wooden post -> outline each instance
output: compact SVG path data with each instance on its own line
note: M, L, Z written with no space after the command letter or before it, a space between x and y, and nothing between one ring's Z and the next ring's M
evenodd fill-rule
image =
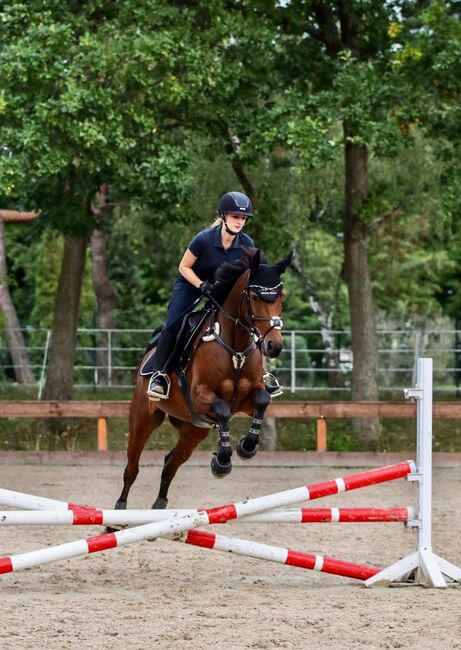
M107 423L107 419L104 417L99 417L97 427L98 447L98 451L107 451L108 449Z
M323 416L317 419L317 452L323 452L327 451L327 425L326 420Z

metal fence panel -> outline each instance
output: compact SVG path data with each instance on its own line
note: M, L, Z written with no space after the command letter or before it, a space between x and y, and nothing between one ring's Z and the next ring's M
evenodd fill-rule
M415 361L420 356L434 357L435 392L458 393L461 376L461 331L451 330L436 330L384 329L378 331L379 351L379 386L382 393L396 391L414 383ZM279 358L267 362L268 369L277 374L287 393L312 392L329 394L333 399L341 393L347 395L350 390L353 357L350 345L350 331L334 331L330 333L335 343L334 349L327 352L322 343L321 332L316 330L285 330L284 335L285 346ZM136 369L151 335L151 330L141 329L78 329L74 380L77 387L102 387L125 388L133 386ZM28 328L23 331L37 385L39 398L44 384L50 342L50 330ZM8 350L4 332L0 332L0 384L11 385L15 382L14 370Z

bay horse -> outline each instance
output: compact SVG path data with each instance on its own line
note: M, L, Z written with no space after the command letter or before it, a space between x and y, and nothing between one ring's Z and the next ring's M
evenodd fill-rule
M152 507L156 509L166 509L170 484L180 466L187 461L198 444L207 437L212 426L219 431L217 449L211 460L211 472L220 479L232 470L229 422L234 413L243 412L252 417L252 423L246 435L242 436L237 446L239 456L246 459L252 458L257 451L262 420L271 397L265 386L262 356L277 357L282 349L282 303L284 298L283 283L280 277L291 261L292 253L271 267L258 249L246 250L244 258L233 263L224 263L215 274L216 282L209 296L214 307L195 336L191 355L183 373L183 382L179 373L169 373L171 381L170 397L166 400L151 401L146 394L148 379L138 373L129 413L129 438L127 452L127 463L123 477L123 490L115 505L115 509L126 509L129 491L138 474L140 455L152 431L161 425L166 415L179 434L177 445L165 456L158 495Z

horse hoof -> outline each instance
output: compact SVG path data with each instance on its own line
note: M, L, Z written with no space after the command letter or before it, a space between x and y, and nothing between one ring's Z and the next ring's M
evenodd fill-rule
M250 451L249 451L244 448L245 436L242 436L239 440L237 444L236 450L239 457L245 460L248 460L252 458L256 455L258 449L258 445L255 446L254 450Z
M228 463L224 465L220 463L215 452L210 463L211 467L211 471L214 477L220 479L225 477L231 472L232 468L232 461L229 459Z
M107 526L107 527L104 528L104 533L106 534L118 532L121 529L119 528L115 528Z
M119 532L129 527L128 525L118 525L115 527L108 526L104 528L104 533L112 533Z
M116 502L115 507L115 509L118 510L126 510L127 508L127 502L126 500L124 501L120 499Z
M162 509L160 510L166 509L168 503L168 499L166 498L157 497L157 498L153 505L151 509Z

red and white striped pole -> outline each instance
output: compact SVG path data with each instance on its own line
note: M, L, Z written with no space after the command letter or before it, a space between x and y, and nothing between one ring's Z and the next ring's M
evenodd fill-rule
M169 519L73 542L16 555L0 558L0 573L5 573L58 560L92 553L159 536L169 536L209 524L220 523L248 515L262 512L274 508L287 506L307 500L371 485L404 477L412 472L414 468L413 460L368 471L342 478L302 487L227 505L202 510L193 515L187 515Z
M188 530L187 532L162 534L170 539L192 545L280 563L286 565L348 577L360 580L366 580L379 573L382 569L309 553L259 543L238 538L215 534L199 530ZM111 534L102 535L54 547L8 557L0 558L0 573L5 573L31 567L40 564L109 549L146 538L146 532L140 530L146 526L142 526ZM128 533L136 531L136 535L128 539L127 534L122 537L122 533Z
M0 511L0 526L9 525L85 525L126 526L140 525L152 522L165 520L169 518L197 514L197 509L141 510L109 510L93 509L88 507L80 508L74 506L71 510L9 511ZM339 508L333 507L324 509L302 508L272 509L259 514L249 515L238 520L244 523L352 523L405 522L415 517L412 507L366 508Z
M172 539L186 543L202 547L275 562L296 567L349 577L360 580L366 580L380 572L378 568L349 562L333 558L268 545L199 530L191 530Z
M6 506L19 509L32 510L63 510L71 510L75 507L82 508L90 507L53 499L51 499L25 493L0 488L0 504Z
M251 500L251 503L258 502L259 512L308 500L312 500L339 493L369 486L402 478L415 472L415 462L410 460L380 468L376 468L341 478L334 479L275 494L268 497L261 497ZM28 510L39 510L62 509L68 510L95 509L88 506L84 506L70 502L59 501L4 489L0 489L0 504ZM246 509L244 504L250 502L242 502L240 518ZM287 504L287 497L290 493L294 497ZM273 502L273 506L266 506L267 499ZM244 514L255 514L256 510ZM281 502L277 501L280 496Z

